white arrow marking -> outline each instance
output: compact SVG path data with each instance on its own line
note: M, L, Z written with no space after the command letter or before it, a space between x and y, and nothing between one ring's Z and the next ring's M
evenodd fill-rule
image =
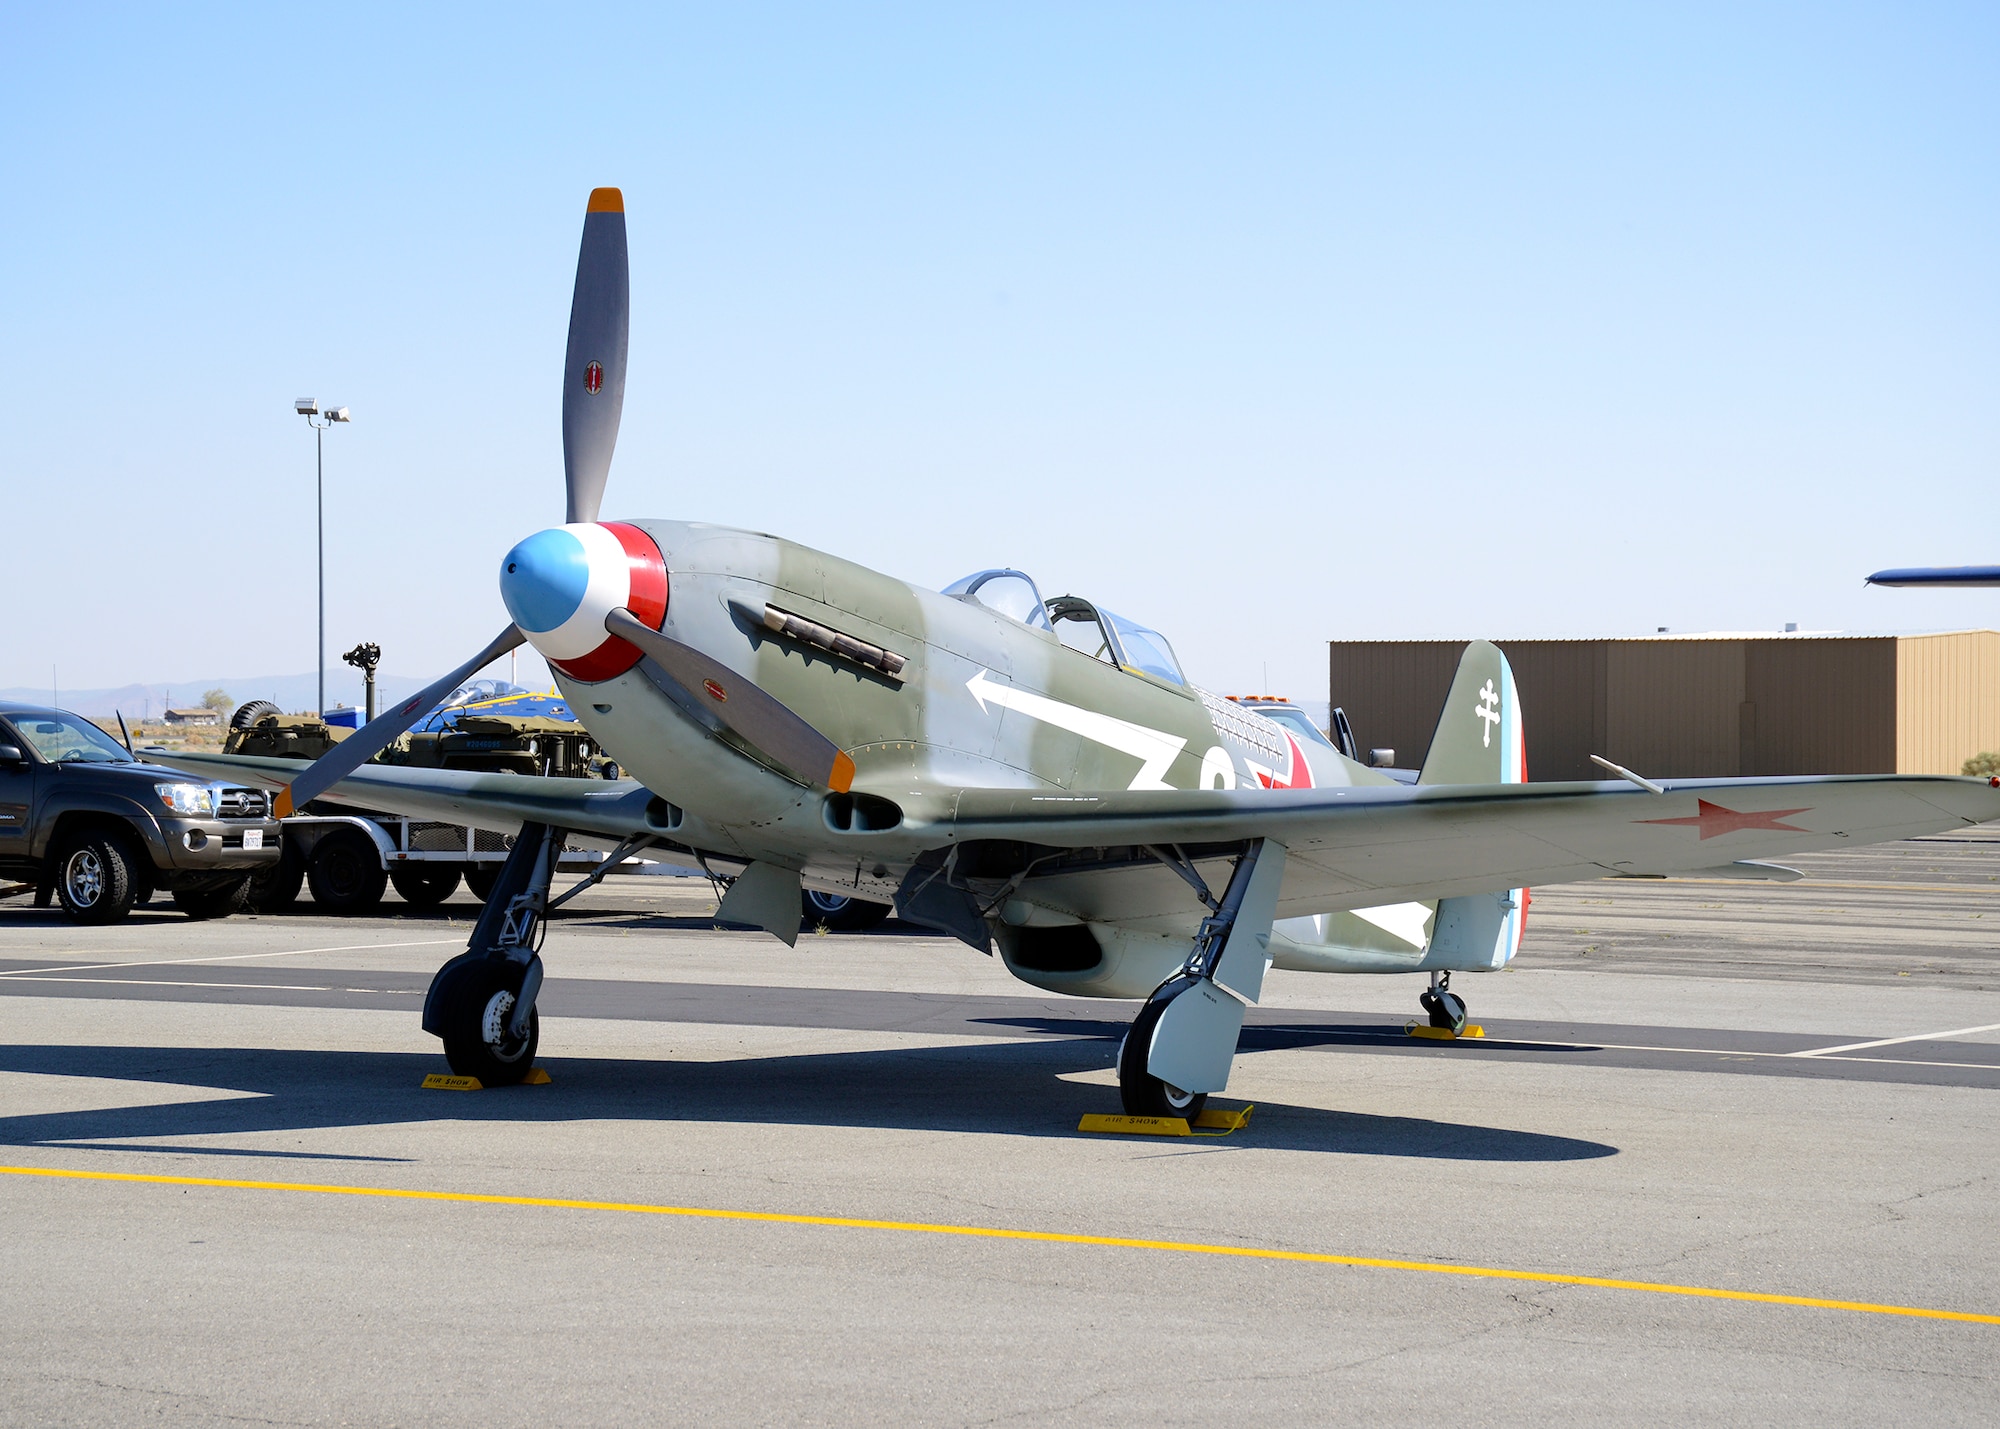
M1188 743L1185 739L988 680L986 671L980 670L966 686L983 710L993 703L1140 759L1143 765L1127 788L1134 790L1172 788L1161 777Z

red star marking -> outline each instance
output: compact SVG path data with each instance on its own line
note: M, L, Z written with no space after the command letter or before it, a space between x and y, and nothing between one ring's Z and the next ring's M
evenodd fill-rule
M1812 832L1781 821L1789 816L1809 812L1808 807L1767 811L1735 811L1698 797L1699 813L1695 816L1667 819L1634 821L1647 824L1697 826L1701 840L1743 830Z
M1288 765L1284 775L1280 776L1259 770L1257 778L1265 788L1283 789L1315 787L1309 760L1293 735L1286 731L1285 736L1288 746Z

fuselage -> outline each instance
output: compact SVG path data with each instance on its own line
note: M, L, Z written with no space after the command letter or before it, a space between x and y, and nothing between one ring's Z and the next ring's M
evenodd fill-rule
M630 521L657 545L668 589L658 628L773 696L845 751L855 771L845 794L808 786L736 736L716 717L715 691L687 691L644 664L592 681L553 667L571 708L624 769L658 796L652 813L662 836L723 860L772 862L798 870L808 887L890 902L919 858L938 846L960 789L1017 788L1059 799L1118 789L1297 788L1389 782L1385 776L1182 680L1170 652L1149 671L1117 659L1127 644L1111 633L1097 654L1073 603L1064 641L1051 628L990 607L974 595L941 594L773 535L697 523ZM1143 956L1127 978L1035 976L1042 985L1123 995L1183 952L1199 909L1131 933ZM1078 913L1015 899L1007 913L1024 923L1076 921ZM1356 921L1356 936L1365 943L1380 931ZM575 655L574 630L569 644L543 653Z

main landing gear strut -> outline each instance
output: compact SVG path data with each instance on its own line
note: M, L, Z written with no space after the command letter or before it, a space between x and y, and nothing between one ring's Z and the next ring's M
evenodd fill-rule
M1240 856L1219 904L1196 879L1190 879L1212 912L1200 926L1184 968L1156 988L1129 1029L1118 1058L1121 1099L1128 1115L1184 1118L1191 1122L1201 1113L1208 1095L1225 1089L1247 1006L1257 1001L1270 959L1268 948L1286 856L1285 847L1270 840L1258 840Z
M524 824L476 923L466 952L444 964L434 979L424 1005L423 1029L443 1039L447 1060L455 1073L475 1077L488 1087L519 1084L532 1069L539 1036L536 1001L544 973L539 951L552 872L564 843L564 831L539 823Z

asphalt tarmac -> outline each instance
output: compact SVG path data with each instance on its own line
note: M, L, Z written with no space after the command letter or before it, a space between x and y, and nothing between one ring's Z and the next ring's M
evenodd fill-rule
M547 937L541 1085L480 1093L423 1089L444 1059L416 1022L431 971L465 942L475 905L357 919L298 913L195 925L161 902L114 930L82 930L17 898L0 903L1 1418L10 1423L570 1424L651 1421L956 1424L1001 1422L1990 1423L1999 1371L2000 842L1978 836L1803 858L1800 884L1627 881L1536 891L1524 953L1509 972L1457 980L1486 1036L1448 1045L1407 1036L1420 979L1273 974L1221 1104L1256 1109L1232 1135L1171 1140L1079 1134L1081 1116L1118 1110L1111 1064L1131 1005L1042 996L961 944L905 928L777 941L715 926L705 883L616 878L559 913Z

